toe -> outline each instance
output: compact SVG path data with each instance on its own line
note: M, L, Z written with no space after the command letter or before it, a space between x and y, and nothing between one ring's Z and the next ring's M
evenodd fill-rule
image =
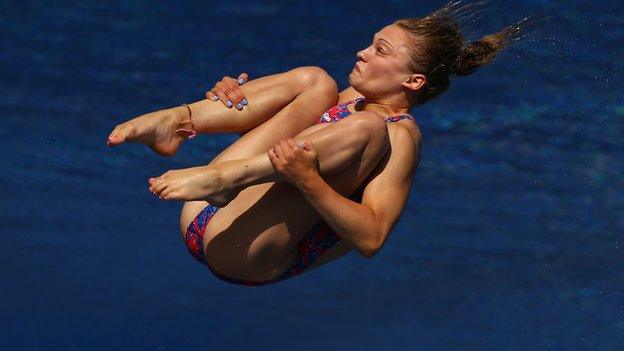
M109 140L112 145L117 145L122 143L130 139L135 136L136 132L136 128L129 124L123 124L116 127L109 137Z
M153 187L154 191L160 196L164 189L165 190L167 186L168 185L166 181L160 180L156 182Z
M163 199L168 200L173 200L177 199L175 197L176 191L172 188L174 187L169 187L163 191L161 195Z

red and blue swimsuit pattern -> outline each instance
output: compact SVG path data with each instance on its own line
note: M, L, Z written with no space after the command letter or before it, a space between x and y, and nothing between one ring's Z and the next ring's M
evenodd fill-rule
M185 240L187 248L193 257L199 262L207 266L213 274L224 281L239 285L258 286L274 283L297 275L303 272L336 243L342 239L323 219L316 223L299 243L297 249L297 256L292 265L278 277L270 280L258 281L237 279L228 277L220 273L208 264L203 248L203 237L207 224L219 208L209 203L195 218L188 227L185 234ZM345 103L334 106L322 115L318 123L334 123L352 114L346 106L364 99L358 98ZM394 122L404 119L415 120L408 115L386 116L385 121ZM361 202L362 188L350 198L354 201Z

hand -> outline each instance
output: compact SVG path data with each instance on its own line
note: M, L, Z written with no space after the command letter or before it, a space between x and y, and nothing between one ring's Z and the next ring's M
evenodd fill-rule
M276 171L287 181L298 187L302 187L309 178L318 175L318 156L315 148L311 141L307 140L301 145L297 144L291 137L281 141L268 151L269 158Z
M239 87L241 85L245 83L248 79L248 75L245 73L241 73L237 79L232 78L227 76L223 77L221 81L217 82L212 89L205 93L206 98L215 101L221 100L226 107L231 108L234 106L240 111L248 104L247 100Z

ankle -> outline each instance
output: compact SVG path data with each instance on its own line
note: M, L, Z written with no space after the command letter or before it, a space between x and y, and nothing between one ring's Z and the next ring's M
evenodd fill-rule
M174 122L177 129L192 129L191 117L189 115L188 108L183 105L179 105L181 106L174 107L167 110L167 114L171 116Z
M192 117L192 112L191 107L185 104L181 104L183 105L170 109L170 113L173 117L177 134L183 137L190 139L194 138L196 136L197 132L194 125Z

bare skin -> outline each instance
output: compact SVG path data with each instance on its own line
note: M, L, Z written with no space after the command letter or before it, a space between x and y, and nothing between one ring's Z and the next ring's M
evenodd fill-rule
M368 195L359 206L344 202L345 198L335 197L329 202L335 204L342 200L341 205L325 207L313 205L300 189L286 182L269 183L251 186L240 192L238 196L216 214L207 226L204 238L205 253L212 267L232 278L262 280L276 277L291 264L296 252L296 245L309 228L323 215L326 220L337 213L342 214L348 207L351 213L348 219L352 226L343 232L351 232L353 227L362 227L363 219L378 219L365 227L375 229L377 238L374 249L359 252L368 257L383 244L398 219L407 199L412 176L416 170L419 160L421 136L417 126L407 120L387 125L391 151L383 157L366 182L365 194ZM361 87L369 95L375 92L370 90L381 85L387 91L382 99L366 96L368 102L364 108L385 115L409 112L410 104L404 100L404 92L400 89L417 90L424 84L423 76L405 71L406 56L404 43L406 36L395 27L389 26L379 32L373 45L358 53L358 69L351 72L350 79L352 85L340 94L340 102L363 96L354 87ZM352 240L344 239L324 254L308 271L342 256L353 249L359 250ZM181 230L184 231L193 218L207 203L203 201L185 203L181 218ZM393 82L402 87L394 92L392 85L385 80L372 84L367 84L375 75L388 76L405 76L406 80ZM334 189L347 193L339 187L340 179L326 179ZM341 180L355 188L353 177L345 176ZM376 216L366 215L374 209ZM335 227L341 228L339 219ZM393 43L391 49L385 42ZM352 239L361 233L355 232Z
M204 250L211 266L218 271L233 278L255 280L273 279L290 266L296 252L296 245L313 225L321 219L318 210L308 201L299 188L288 182L280 181L248 186L214 216L207 226L204 238ZM336 169L329 168L329 162L321 161L324 154L332 155L319 141L323 136L329 138L326 145L348 139L345 135L354 135L357 129L352 126L358 117L356 113L345 120L331 125L325 125L319 130L304 137L313 142L319 155L320 173L337 173L324 179L341 196L349 197L369 179L377 178L383 171L392 172L405 167L403 160L413 153L413 146L406 145L401 132L414 127L402 122L387 125L388 144L394 144L392 157L387 151L389 146L377 140L376 147L370 147L363 153L357 145L343 149L352 151L349 156L357 158L345 169L340 172L339 167L350 162L335 163ZM248 164L247 172L235 174L244 182L238 184L255 184L277 176L266 155L260 155L253 158L228 162L229 167ZM355 248L345 240L325 254L311 269L341 256ZM200 206L181 218L181 228L185 229L193 218L207 203L202 201ZM400 198L393 199L401 209L404 204ZM382 136L382 130L378 129L371 135ZM371 140L364 138L364 145Z
M363 161L365 152L347 148L345 160L357 159L350 164L343 163L335 169L326 166L327 175L322 172L324 154L330 155L327 147L317 147L323 178L309 177L306 190L286 181L270 182L245 187L233 200L223 199L227 206L221 208L208 224L204 237L204 250L212 267L231 278L257 280L271 279L280 274L291 264L296 252L296 245L311 226L322 217L334 228L340 228L344 239L321 258L311 269L338 257L354 248L369 258L381 245L398 219L405 203L412 176L418 164L420 136L417 126L407 120L387 125L387 143L374 142L371 130L379 131L368 115L358 127L353 127L358 117L333 124L332 128L338 131L342 129L341 138L328 136L334 135L327 125L313 126L304 131L305 127L293 134L291 129L284 131L294 120L284 112L280 117L279 112L274 117L264 116L264 120L229 147L212 162L213 169L220 167L233 169L256 156L261 162L250 169L252 177L239 184L250 185L276 177L276 173L265 175L269 169L264 156L269 148L285 138L296 136L300 140L322 140L324 136L335 143L353 131L368 135L361 144L368 155L367 162ZM405 60L400 61L398 54L405 34L387 26L378 34L395 45L383 49L390 54L375 54L378 43L358 53L358 69L351 73L350 82L361 89L348 88L341 95L340 103L360 95L358 91L365 91L367 100L364 110L378 112L378 117L390 114L407 113L410 106L404 99L403 89L418 89L422 82L422 76L409 74L404 70ZM181 228L183 232L192 219L208 203L204 201L191 201L185 203L181 216ZM176 177L179 183L193 184L187 179L200 177L191 175L211 168L198 169L181 173L165 182L171 185ZM365 186L363 204L354 203L345 198L360 186ZM237 191L234 179L244 172L233 172L236 176L224 178L224 189ZM367 84L376 76L407 77L391 82L382 79L378 84ZM318 190L322 188L327 193L336 190L334 194L321 200ZM282 107L280 112L296 109L293 101ZM216 165L225 161L232 161L229 167ZM321 113L317 113L306 123L314 122ZM385 91L377 92L371 90L381 86ZM359 234L366 238L366 242L358 239ZM302 113L306 111L306 106L299 106ZM254 98L248 97L250 107ZM391 50L397 51L395 59Z
M191 119L197 133L234 132L244 134L262 124L273 116L280 117L271 126L282 123L275 137L260 131L256 132L255 142L268 147L274 142L276 137L284 138L295 135L316 122L319 115L337 101L337 89L334 81L321 70L315 67L302 67L280 74L272 75L255 79L239 87L251 102L241 111L225 107L221 103L206 99L189 104L192 114L190 119L187 107L181 106L161 110L143 115L116 126L108 138L108 145L113 147L129 141L145 144L157 153L164 156L173 156L190 133L177 130L191 128ZM249 148L251 143L247 139L238 145ZM288 123L284 123L287 115Z
M283 180L275 171L267 154L262 154L252 157L238 160L224 161L205 166L168 171L160 177L149 180L151 190L162 199L173 200L205 200L219 207L225 206L243 189L251 185ZM346 133L348 127L359 119L358 114L354 113L351 118L332 125L322 125L318 127L310 127L293 139L299 145L303 145L305 141L311 141L319 153L319 171L323 177L329 178L341 172L361 156L363 148L363 137L355 133ZM285 148L283 141L276 146ZM343 123L348 125L343 129ZM385 129L380 132L385 134Z

